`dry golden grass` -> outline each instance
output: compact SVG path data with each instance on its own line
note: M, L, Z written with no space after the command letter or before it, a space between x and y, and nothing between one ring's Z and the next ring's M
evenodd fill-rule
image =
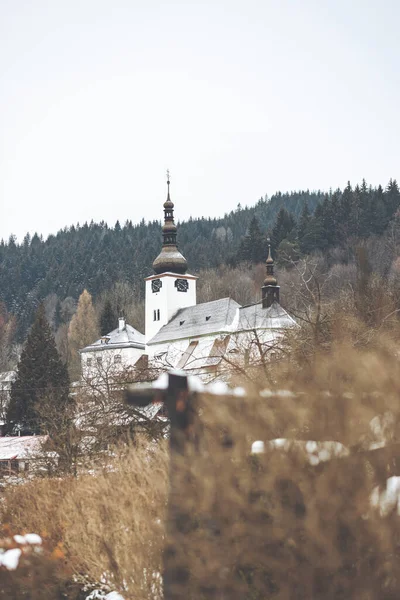
M398 412L399 377L397 363L389 363L373 354L356 352L360 362L358 376L354 372L358 365L353 351L341 348L333 358L336 363L331 373L324 361L297 395L238 398L203 396L198 400L201 417L197 425L197 438L175 470L172 490L176 512L167 541L174 554L169 567L181 576L171 588L178 598L193 600L200 598L229 598L233 600L308 598L328 599L351 598L379 599L400 597L400 582L397 575L400 564L397 548L400 531L397 512L383 519L371 509L369 500L373 488L398 471L398 448L377 450L369 453L360 450L358 444L368 438L370 417L390 408ZM274 438L341 441L354 451L346 458L336 458L313 467L298 450L288 453L272 451L257 457L250 457L251 442L257 439L266 441ZM320 392L327 377L330 395ZM377 394L379 386L383 387L384 395ZM371 369L378 371L374 379Z
M6 489L0 521L11 526L13 533L32 531L39 533L45 538L53 558L61 559L64 565L65 578L71 579L72 575L83 574L91 581L104 582L123 593L126 599L141 600L160 597L161 549L163 544L168 472L166 442L161 442L154 446L143 440L138 440L136 444L122 447L108 460L104 469L78 478L50 479L38 479L24 485Z
M395 335L375 333L369 344L354 343L353 333L363 330L354 326L350 335L343 335L327 348L314 352L312 360L299 361L293 353L275 364L272 392L260 397L258 388L265 387L265 376L256 377L247 397L202 396L196 399L199 415L194 428L194 443L174 463L172 473L172 518L167 523L167 555L178 582L176 599L195 600L205 599L256 600L322 599L389 600L400 597L399 517L395 511L383 518L369 506L371 491L392 475L400 475L399 426L400 369ZM68 573L86 574L94 581L105 579L128 600L149 600L161 597L160 583L168 477L168 453L165 442L152 446L144 440L121 449L104 469L77 479L41 480L6 490L2 518L16 530L45 533L53 547L62 541ZM252 441L276 438L341 441L352 453L311 467L302 452L268 452L255 458L250 453ZM371 418L391 412L393 424L386 436L387 447L372 451L365 450L374 439L370 426ZM295 394L276 394L278 389L292 390Z
M73 492L66 497L63 503L63 512L68 525L65 532L65 543L69 551L75 555L75 564L78 569L98 581L105 577L112 586L124 593L125 597L140 600L160 597L161 554L164 538L164 528L168 472L166 443L161 442L153 446L142 440L138 446L122 449L115 460L100 473L79 479Z

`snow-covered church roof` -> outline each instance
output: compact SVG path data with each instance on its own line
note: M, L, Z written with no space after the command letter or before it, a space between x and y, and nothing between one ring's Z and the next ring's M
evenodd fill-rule
M195 305L178 310L175 316L165 325L160 330L148 343L150 345L194 337L229 331L235 317L237 310L241 306L230 297Z
M283 309L281 305L275 302L268 308L263 308L262 303L260 302L239 308L239 320L237 326L237 331L248 331L258 329L284 329L296 326L296 323L292 317Z
M145 336L129 324L126 324L124 319L119 319L119 327L115 329L106 335L101 337L97 341L79 351L82 352L95 352L101 350L115 349L130 348L128 347L143 349L145 348Z
M242 307L230 297L200 304L178 310L175 316L165 325L159 331L148 343L150 345L190 338L223 333L237 333L259 329L285 329L296 325L294 320L277 302L264 309L261 302Z

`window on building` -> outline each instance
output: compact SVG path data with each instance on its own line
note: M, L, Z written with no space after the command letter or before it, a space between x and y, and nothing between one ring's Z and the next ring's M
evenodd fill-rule
M159 321L160 319L160 309L157 309L153 311L153 320L155 321Z
M86 362L86 363L88 367L92 366L92 358L88 358Z
M114 362L115 364L120 363L121 363L121 355L119 354L115 355L114 356Z
M102 364L102 357L100 356L99 355L96 359L97 364L100 365Z

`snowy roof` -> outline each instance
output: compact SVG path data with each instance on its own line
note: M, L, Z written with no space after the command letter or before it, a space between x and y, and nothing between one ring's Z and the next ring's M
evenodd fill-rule
M117 328L90 345L82 349L81 352L90 352L111 349L132 347L141 349L145 349L145 336L129 324L125 324L123 329Z
M297 326L294 320L277 302L268 308L263 308L261 302L243 307L231 298L224 298L219 300L204 303L181 309L176 314L147 344L157 344L174 340L184 339L219 333L237 333L257 329L284 329Z
M151 344L156 344L173 340L183 339L216 333L229 331L233 322L238 309L241 306L231 298L224 298L218 300L200 304L178 310L175 316L165 325L160 330L148 343Z
M11 383L15 381L17 375L16 371L6 371L8 372L4 372L0 373L0 386L1 388L2 384L7 384Z
M284 329L296 326L296 322L294 320L281 306L281 305L275 302L268 308L263 308L262 303L258 303L242 307L239 310L239 319L237 329L237 331L243 331L257 329L275 329L280 328Z
M23 459L28 459L33 457L41 452L42 446L47 440L49 436L17 436L13 437L0 437L0 460Z

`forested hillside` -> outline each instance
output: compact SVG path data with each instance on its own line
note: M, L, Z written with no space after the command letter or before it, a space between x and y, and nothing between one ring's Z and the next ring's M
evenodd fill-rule
M85 287L95 297L118 281L127 281L138 286L138 296L144 292L143 278L151 273L151 266L161 247L161 231L160 222L147 223L143 220L136 225L129 221L122 226L117 222L113 228L104 222L79 225L66 228L44 240L36 234L31 238L28 234L21 244L17 244L14 237L0 243L0 297L9 311L18 316L18 337L22 339L31 323L38 304L50 294L56 294L61 301L67 297L77 299ZM306 201L311 210L326 196L320 192L307 192L274 195L271 199L262 199L252 208L239 207L219 219L193 219L180 223L178 238L180 248L188 261L192 273L203 267L212 267L235 260L238 248L252 217L256 215L264 231L271 226L282 206L298 217ZM176 217L179 218L179 201L176 201ZM162 200L160 200L160 220L162 216Z
M271 233L273 249L276 255L295 259L318 250L325 251L348 242L352 238L362 238L382 234L400 206L400 195L396 181L391 180L385 189L368 187L365 181L354 189L348 184L343 191L278 193L270 198L261 199L252 207L238 207L219 219L202 218L180 223L178 237L179 247L187 259L191 272L213 268L223 264L234 266L241 261L259 262L266 258L266 233ZM138 300L144 296L143 278L151 273L151 266L161 247L161 231L159 222L146 223L143 219L138 225L130 221L121 226L118 221L113 228L103 222L79 225L64 229L44 240L35 234L32 238L27 235L19 245L12 235L9 240L0 244L0 298L8 312L17 318L17 339L23 340L39 303L50 296L53 298L55 327L69 319L62 312L61 302L68 298L76 301L83 290L87 289L95 299L118 282L127 282L135 288ZM179 216L179 200L176 200L176 216ZM162 201L160 201L160 218L162 213Z

